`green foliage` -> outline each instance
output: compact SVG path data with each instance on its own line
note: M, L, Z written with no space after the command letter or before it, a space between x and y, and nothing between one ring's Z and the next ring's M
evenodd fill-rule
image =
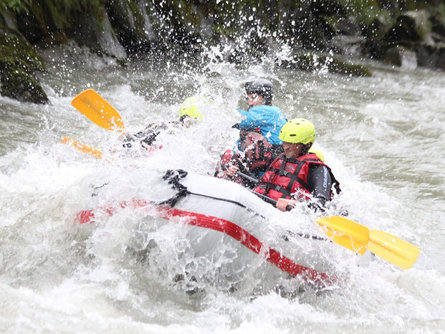
M20 100L37 103L44 103L48 100L46 95L41 87L35 74L35 70L44 70L45 68L42 58L22 35L10 29L0 27L0 94Z
M9 9L17 13L25 12L29 10L31 6L32 2L32 0L4 0L3 7L7 9Z
M29 71L38 70L44 70L45 66L41 57L24 37L20 34L7 28L0 28L0 70L6 64L12 64L21 68L31 70Z
M387 10L381 8L377 0L335 0L340 4L352 15L357 17L358 21L364 24L369 24L376 18L382 15L388 16Z
M81 12L91 10L94 12L103 7L103 1L99 0L0 0L0 8L2 7L11 10L17 14L30 12L32 13L40 8L45 8L50 11L50 15L56 20L53 20L61 24L66 21L62 17L74 12Z

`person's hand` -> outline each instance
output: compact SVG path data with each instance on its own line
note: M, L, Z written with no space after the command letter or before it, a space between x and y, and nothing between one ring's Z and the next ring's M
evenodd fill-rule
M293 207L296 205L297 201L292 199L289 199L279 198L276 203L276 206L279 210L284 211L288 211L288 205L289 207Z
M322 197L315 197L313 200L308 203L308 207L314 211L315 213L324 212L325 212L325 207L326 199L325 199Z
M140 142L142 147L144 148L149 152L151 152L155 150L156 149L155 147L148 144L144 141L142 141Z
M238 172L239 172L239 168L237 166L231 165L233 166L229 166L224 172L225 175L231 178L235 177Z

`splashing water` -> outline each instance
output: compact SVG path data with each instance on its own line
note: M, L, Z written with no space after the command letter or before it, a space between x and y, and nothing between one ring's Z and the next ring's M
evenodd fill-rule
M48 106L35 106L0 97L0 196L2 204L0 226L0 260L1 328L3 332L164 332L168 333L199 332L333 332L403 332L408 328L414 332L440 332L445 330L445 281L441 250L445 232L440 223L445 217L444 128L445 74L407 67L401 70L370 64L374 75L370 78L347 78L322 73L314 74L274 69L268 61L242 69L221 61L221 49L208 54L209 62L199 70L192 67L136 60L124 68L113 65L113 61L88 55L72 58L65 49L46 56L50 70L42 79L51 101ZM173 269L192 268L217 279L215 264L195 261L188 242L183 236L187 227L125 209L114 216L93 225L78 225L73 222L77 211L112 200L137 196L152 199L167 198L170 190L158 179L164 169L182 168L202 174L212 174L220 153L234 144L238 133L230 127L241 119L235 109L243 108L242 83L256 76L266 76L275 82L274 104L282 108L288 118L303 117L313 120L317 130L317 142L343 188L342 205L349 210L351 219L371 228L387 231L419 246L422 253L413 268L405 272L377 258L361 266L337 263L336 271L346 271L347 286L324 292L298 288L296 281L290 279L272 280L256 274L239 283L235 291L217 284L182 280ZM72 98L86 88L94 88L119 111L129 132L138 132L148 123L176 120L182 99L193 94L210 100L203 111L204 119L187 128L159 134L163 148L147 158L129 157L111 164L94 159L60 143L60 137L70 136L105 152L119 144L116 134L98 127L70 106ZM235 256L229 246L220 245L221 251ZM289 294L276 293L287 284ZM354 263L355 255L347 253ZM101 196L90 196L99 191Z

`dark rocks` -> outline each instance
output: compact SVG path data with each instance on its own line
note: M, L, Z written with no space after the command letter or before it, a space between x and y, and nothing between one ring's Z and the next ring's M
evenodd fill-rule
M127 54L125 49L119 41L110 23L107 12L103 8L96 12L90 12L86 11L76 17L75 23L73 22L69 31L69 36L81 46L85 45L94 52L100 55L106 55L114 57L119 60L123 60L127 58Z
M415 48L415 50L417 57L419 66L428 67L428 68L445 70L445 43L430 45L420 45Z
M21 1L16 0L0 4L0 25L1 33L0 58L1 94L23 100L39 103L47 102L47 98L38 81L37 72L44 70L44 64L31 44L46 48L73 40L100 55L107 55L115 58L118 64L123 64L129 55L150 54L155 59L192 59L197 63L206 61L206 53L201 51L221 46L218 59L242 65L263 61L267 57L274 56L285 44L296 57L277 61L277 65L298 70L326 72L352 76L367 76L371 73L365 66L351 64L331 55L337 54L369 57L387 62L395 66L424 66L432 68L445 69L445 12L440 0L425 2L388 0L352 1L322 0L302 1L275 0L265 1L241 0L237 1L189 0L156 1L152 0L68 0L64 1L48 0Z
M125 47L126 51L131 54L150 51L152 40L155 36L152 31L152 28L145 10L145 5L141 2L137 3L133 1L113 0L106 3L106 9L112 25L119 41L121 45Z
M312 53L305 53L296 56L290 61L277 61L277 63L280 67L288 69L294 69L312 72L327 73L331 73L357 77L361 76L363 77L367 77L372 75L370 70L365 66L353 64L343 61L335 57L324 55L319 55Z
M13 98L24 102L43 103L47 103L48 99L46 94L42 88L36 75L36 71L44 71L45 67L42 59L28 41L18 32L5 27L0 27L0 78L1 84L0 91L1 95Z
M419 42L426 43L431 42L431 23L429 19L429 13L425 10L421 10L417 11L411 11L403 13L397 17L396 22L384 36L384 40L390 45L410 44Z
M410 68L415 68L417 65L417 57L415 52L405 47L400 46L396 46L388 49L385 53L382 58L383 61L389 64L400 67Z

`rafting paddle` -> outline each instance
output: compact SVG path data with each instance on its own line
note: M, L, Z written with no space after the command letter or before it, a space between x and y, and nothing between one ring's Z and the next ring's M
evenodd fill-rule
M361 255L365 254L370 237L370 233L368 228L353 221L337 216L332 216L328 217L318 218L316 221L322 228L325 233L330 239L336 243Z
M76 109L86 116L86 117L99 126L105 129L120 132L125 132L125 127L121 115L102 97L98 93L92 89L87 89L76 96L71 103Z
M419 248L397 237L383 231L371 230L364 226L343 217L337 216L317 218L317 223L323 227L324 231L331 240L338 244L359 254L364 254L367 249L389 262L394 264L403 269L409 269L415 262L420 252ZM108 102L92 89L87 89L73 99L72 105L96 124L108 130L115 130L119 132L123 132L125 127L121 116ZM69 137L63 137L62 142L66 144L72 144L76 149L99 159L102 159L102 152ZM270 203L274 204L275 201L265 196L260 196ZM247 175L239 172L240 176L247 178ZM249 176L249 180L257 181Z
M408 242L386 232L375 230L370 230L366 227L355 222L340 216L317 218L317 223L323 227L327 235L335 242L362 255L366 249L385 260L403 269L409 269L416 261L420 252L418 247Z
M397 237L383 231L371 230L370 233L370 241L367 247L370 251L384 259L398 266L403 269L408 269L414 264L418 257L420 252L419 248Z
M62 137L61 142L67 145L71 145L76 149L84 153L94 157L98 159L102 159L102 152L99 150L85 144L81 143L81 142L70 137Z
M376 255L389 262L403 269L409 269L415 262L420 252L419 248L412 244L386 232L374 230L369 230L367 227L341 216L331 216L316 219L316 221L323 229L326 235L334 242L361 255L365 253L367 249ZM260 181L238 171L238 175L251 181L258 183ZM254 193L269 203L275 205L276 201L266 196ZM286 211L289 211L293 208L288 206Z
M108 130L115 130L119 132L123 132L125 128L121 115L102 97L92 89L87 89L76 96L71 103L76 109L86 116L86 117L99 126ZM62 137L61 142L68 145L72 145L76 149L98 159L102 159L102 153L100 150L96 149L70 137Z

